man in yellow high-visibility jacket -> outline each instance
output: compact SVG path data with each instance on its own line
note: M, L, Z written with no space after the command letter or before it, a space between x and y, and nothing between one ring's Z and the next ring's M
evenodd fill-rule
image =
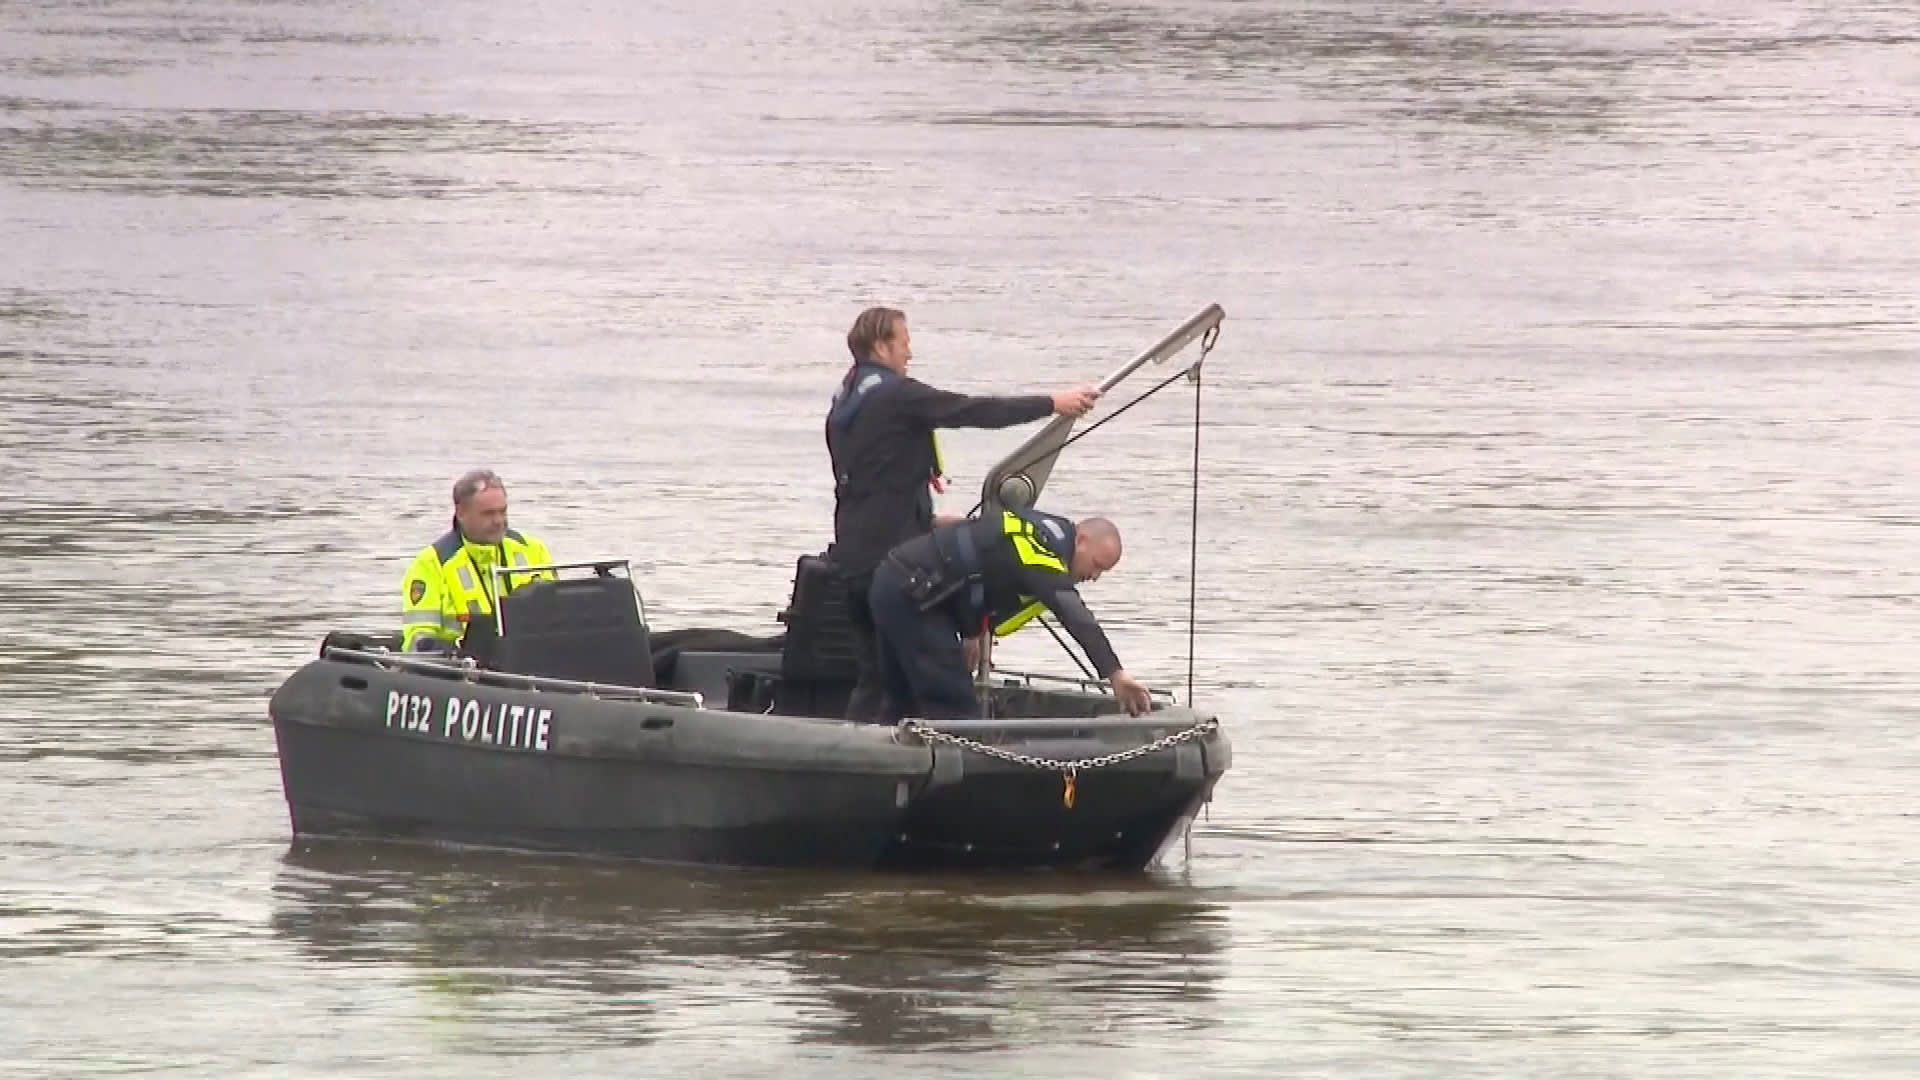
M498 474L478 468L461 476L453 485L453 519L450 531L418 553L405 574L402 587L402 651L453 652L458 648L470 620L494 613L495 567L539 567L554 562L546 545L536 538L508 527L507 492ZM503 575L499 587L508 592L531 581L556 576L550 569Z

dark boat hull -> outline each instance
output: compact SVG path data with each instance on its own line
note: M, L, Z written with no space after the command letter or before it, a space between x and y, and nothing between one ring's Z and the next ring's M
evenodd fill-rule
M907 808L899 834L886 851L881 865L891 869L1031 870L1065 868L1097 870L1143 868L1153 861L1196 814L1211 793L1217 774L1208 776L1207 750L1194 742L1130 764L1075 773L1070 806L1063 774L967 753L964 780L922 792ZM1087 753L1087 743L1073 738L1019 745L1022 753L1070 761ZM1225 748L1216 741L1211 748L1217 770Z
M1205 800L1231 755L1217 731L1076 774L1071 807L1061 772L995 756L1009 752L1069 762L1146 744L1193 722L1193 714L1175 708L1134 720L1121 715L971 722L942 729L993 747L989 752L906 729L643 700L617 686L590 693L525 688L454 671L426 672L334 654L301 667L277 690L270 704L292 830L299 836L363 837L616 857L671 864L919 870L1144 869Z
M364 836L625 857L657 862L757 866L873 866L892 842L901 807L933 769L928 748L890 744L879 731L788 722L776 729L762 717L469 683L322 659L299 670L275 695L270 706L293 831L298 835ZM466 724L467 701L480 704L479 722ZM449 701L463 714L448 723Z

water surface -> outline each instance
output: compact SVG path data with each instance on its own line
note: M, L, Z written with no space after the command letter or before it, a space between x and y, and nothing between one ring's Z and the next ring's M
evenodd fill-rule
M0 39L0 549L9 569L1 594L0 1069L26 1076L894 1075L1907 1077L1920 1068L1912 791L1920 424L1918 31L1893 3L1381 2L469 4L13 0ZM330 628L388 626L404 561L442 529L451 478L478 463L506 474L516 520L566 557L633 557L656 623L772 631L798 556L826 545L831 503L818 418L845 362L845 326L870 302L908 309L922 378L969 392L1040 389L1099 376L1210 301L1229 312L1204 385L1195 701L1225 717L1237 755L1191 855L1144 881L947 880L688 872L291 840L264 699ZM1131 670L1184 694L1192 387L1180 381L1075 447L1048 489L1054 509L1115 515L1128 536L1123 568L1088 590ZM1020 430L949 436L960 511ZM1006 662L1069 670L1043 633L1004 649Z

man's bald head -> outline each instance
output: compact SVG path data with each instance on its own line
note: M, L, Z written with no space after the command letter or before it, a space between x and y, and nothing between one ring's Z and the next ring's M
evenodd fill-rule
M1076 582L1096 580L1104 573L1113 569L1121 559L1122 545L1119 531L1112 521L1103 517L1089 517L1076 523L1075 548L1071 568L1072 576Z

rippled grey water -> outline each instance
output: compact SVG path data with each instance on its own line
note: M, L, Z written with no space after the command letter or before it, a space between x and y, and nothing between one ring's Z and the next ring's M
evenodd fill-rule
M1914 726L1920 283L1920 24L1905 5L1853 2L1020 3L326 4L281 0L10 0L0 21L0 548L0 803L0 1070L25 1076L895 1075L1900 1077L1920 1069ZM1213 300L1230 313L1206 380L1197 699L1226 716L1238 756L1187 863L1142 882L871 879L689 872L290 843L264 698L330 627L383 625L404 559L439 530L450 477L477 462L507 474L517 520L567 555L632 555L658 621L763 629L831 525L818 415L842 366L845 324L871 301L908 308L923 376L958 389L1034 388L1098 375ZM1054 505L1120 517L1128 563L1091 591L1130 667L1164 686L1183 680L1189 390L1179 384L1081 444L1054 479ZM959 433L948 442L964 489L1023 433ZM1039 634L1012 659L1065 666Z

